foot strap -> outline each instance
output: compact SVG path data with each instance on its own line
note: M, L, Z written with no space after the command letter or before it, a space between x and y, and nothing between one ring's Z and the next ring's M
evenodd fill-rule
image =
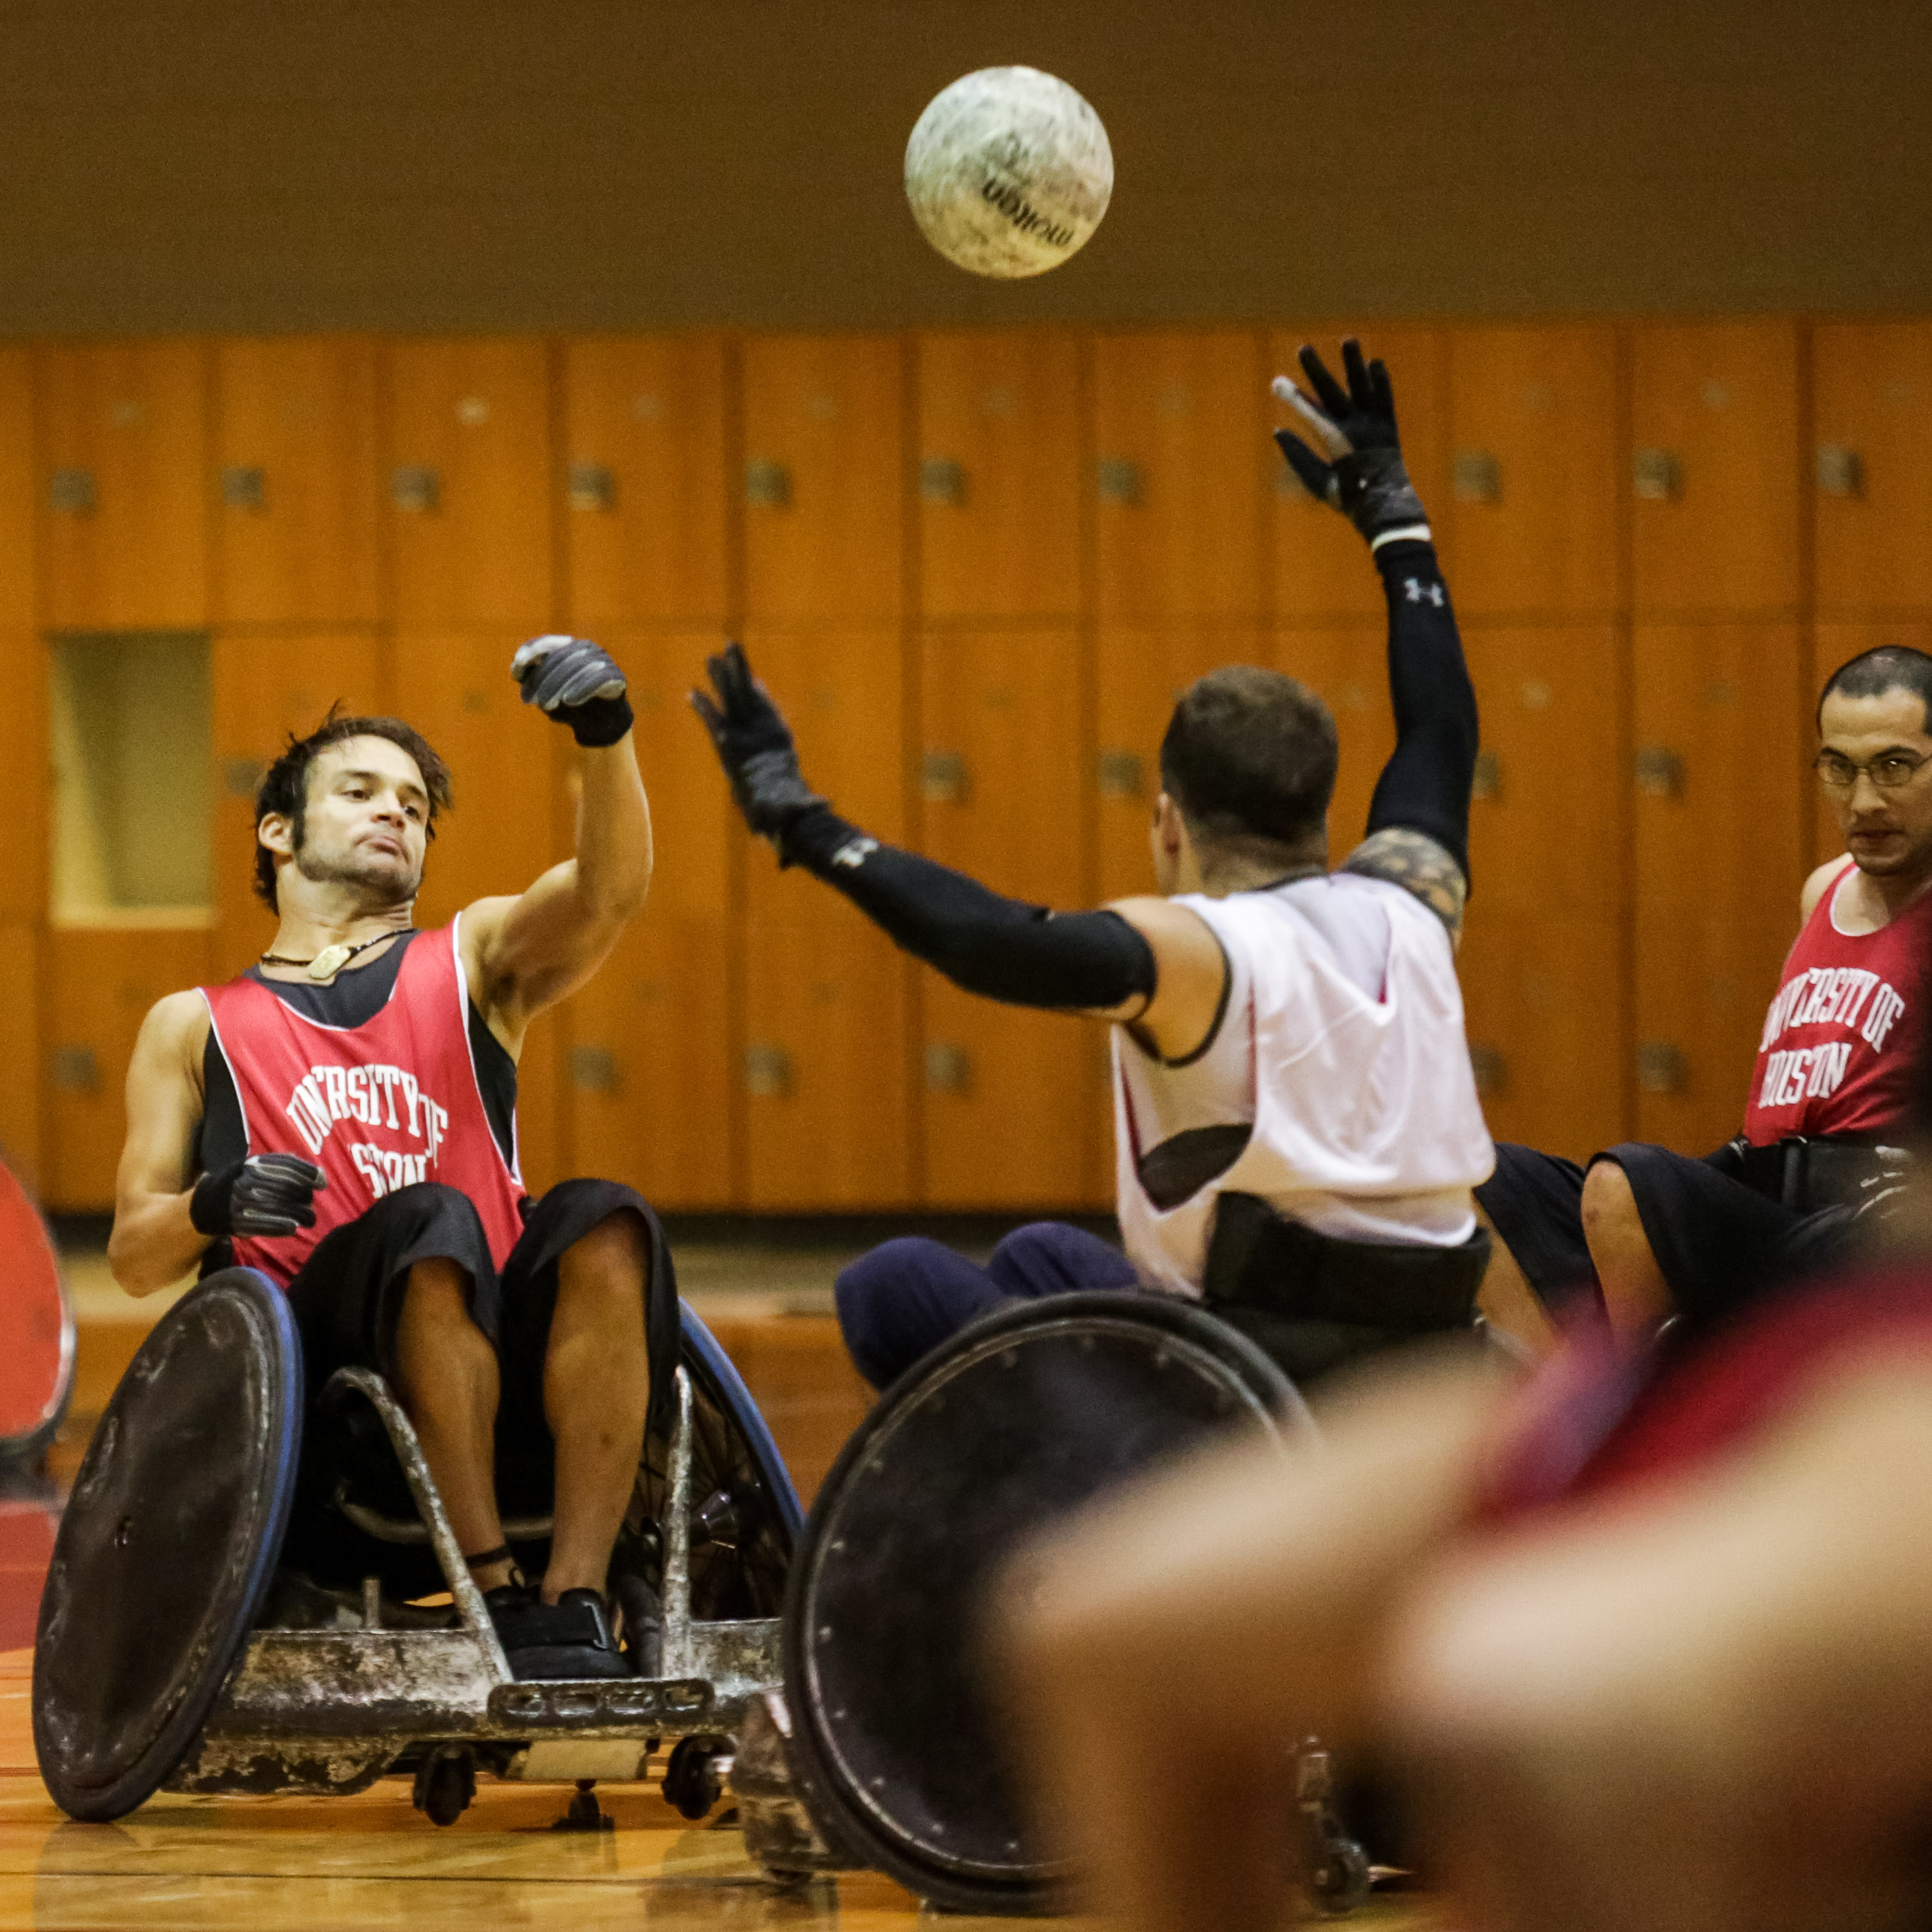
M506 1542L485 1552L464 1556L466 1566L473 1570L512 1559L514 1552Z

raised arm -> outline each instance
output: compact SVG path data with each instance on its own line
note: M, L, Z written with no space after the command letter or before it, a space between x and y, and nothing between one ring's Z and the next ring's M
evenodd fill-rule
M603 962L646 899L652 866L652 824L631 734L633 716L622 670L605 652L587 640L546 635L520 646L511 665L525 701L570 729L583 752L573 857L548 870L520 897L480 900L464 914L463 940L471 988L492 1028L514 1052L532 1016L580 987Z
M1365 364L1358 343L1342 344L1348 388L1337 383L1310 347L1300 352L1314 400L1282 377L1274 386L1322 442L1327 460L1288 431L1277 433L1284 453L1306 488L1346 514L1367 540L1382 580L1388 612L1388 664L1398 741L1372 794L1366 837L1341 869L1389 880L1415 893L1458 935L1468 891L1468 817L1479 736L1476 701L1425 512L1402 461L1388 372L1379 360Z
M1136 1022L1152 1033L1162 1052L1174 1051L1161 1035L1164 1026L1190 1024L1182 1010L1200 1004L1212 1015L1224 969L1218 946L1204 922L1184 908L1138 899L1101 910L1061 913L1002 896L962 872L876 840L840 818L803 778L789 727L735 643L708 662L714 691L692 694L751 829L771 842L783 866L799 865L842 892L899 944L968 992L1018 1005ZM1196 1045L1205 1026L1196 1025L1186 1046Z

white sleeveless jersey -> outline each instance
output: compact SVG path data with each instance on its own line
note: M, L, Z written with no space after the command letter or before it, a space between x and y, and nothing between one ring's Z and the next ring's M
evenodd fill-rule
M1212 928L1228 961L1228 992L1217 1030L1207 1048L1182 1064L1163 1063L1118 1025L1113 1041L1118 1214L1128 1256L1150 1286L1198 1298L1220 1192L1252 1193L1318 1232L1341 1238L1452 1246L1468 1239L1475 1225L1471 1190L1492 1172L1494 1155L1473 1082L1451 940L1438 916L1399 885L1340 872L1222 898L1190 894L1177 898ZM1246 1124L1251 1131L1234 1162L1171 1208L1157 1208L1142 1184L1142 1157L1175 1135L1193 1129Z

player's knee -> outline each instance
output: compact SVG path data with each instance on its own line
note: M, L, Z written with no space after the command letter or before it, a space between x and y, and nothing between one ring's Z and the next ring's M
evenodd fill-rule
M1607 1234L1624 1232L1640 1224L1634 1194L1627 1174L1616 1162L1606 1160L1593 1164L1586 1176L1581 1201L1581 1214L1586 1239L1594 1243Z
M650 1252L649 1238L638 1215L627 1209L617 1209L590 1228L566 1250L565 1268L573 1281L610 1300L628 1306L642 1295L650 1274Z

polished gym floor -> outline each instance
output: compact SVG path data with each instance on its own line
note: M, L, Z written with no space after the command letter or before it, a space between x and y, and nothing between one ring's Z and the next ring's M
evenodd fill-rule
M598 1834L555 1832L569 1789L483 1783L472 1808L453 1827L438 1829L413 1809L406 1780L386 1780L359 1797L334 1800L158 1797L115 1826L68 1821L49 1798L35 1768L30 1720L31 1639L61 1483L70 1478L104 1396L136 1342L172 1296L132 1304L113 1287L99 1256L70 1252L63 1258L81 1330L82 1369L70 1425L54 1453L47 1493L0 1500L0 1932L31 1927L72 1932L183 1932L226 1928L335 1932L392 1926L424 1932L486 1932L514 1928L747 1932L752 1928L908 1928L922 1918L918 1901L888 1880L866 1874L784 1891L766 1884L747 1856L727 1805L694 1826L666 1804L656 1782L597 1788L615 1828ZM680 1252L685 1292L721 1334L735 1322L826 1322L837 1255L697 1248ZM1426 1900L1378 1899L1350 1923L1380 1931L1425 1932L1436 1922ZM819 1424L842 1424L836 1410L813 1411L808 1390L794 1419L808 1443ZM955 1918L962 1931L993 1921Z

